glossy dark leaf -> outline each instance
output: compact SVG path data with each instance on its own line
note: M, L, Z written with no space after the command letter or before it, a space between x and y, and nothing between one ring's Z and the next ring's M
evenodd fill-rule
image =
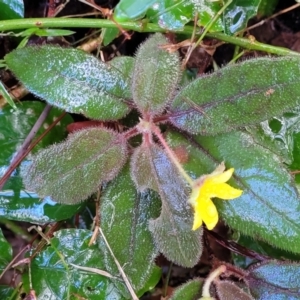
M256 143L268 149L281 159L284 163L289 164L292 162L293 158L292 151L293 151L292 147L293 141L293 135L292 131L288 130L282 136L273 132L269 125L269 121L264 121L257 125L251 126L247 126L246 129L247 133L251 136Z
M0 273L4 270L7 265L11 262L12 258L12 248L10 244L8 243L3 234L1 228L0 230L0 254L1 252L0 261Z
M169 143L174 147L181 146L187 148L189 161L184 166L195 178L203 174L211 173L220 162L225 161L226 168L235 167L234 178L229 181L230 184L243 190L242 196L234 200L227 201L214 199L220 215L230 227L256 239L263 240L277 247L300 254L300 204L298 194L294 186L290 175L274 154L267 149L255 143L251 136L244 132L235 132L211 137L198 136L193 140L187 140L178 134L170 135Z
M5 100L9 105L15 109L16 109L16 105L15 105L14 101L2 82L1 80L0 83L0 94Z
M108 185L101 199L101 206L100 210L101 214L101 227L108 242L116 258L121 265L133 288L138 295L140 291L145 292L145 286L148 280L156 285L160 278L160 273L155 269L157 268L154 261L158 253L148 227L149 220L158 217L160 210L160 203L159 199L155 193L148 190L142 193L138 193L130 177L129 166L126 166L116 179ZM113 280L115 285L122 292L124 296L130 298L130 295L125 285L119 278L119 271L103 240L100 240L100 246L104 254L106 265L106 270L119 279Z
M182 28L186 24L193 18L193 7L194 9L193 1L189 0L185 1L177 1L175 2L171 0L159 0L154 2L156 3L150 7L147 12L147 16L150 20L152 22L158 23L160 27L170 30L177 30Z
M197 21L198 26L201 26L206 27L216 15L220 10L223 6L221 2L217 1L206 1L208 0L200 1L196 1L190 0L194 6L195 13L199 14L198 15L198 23ZM224 31L224 27L223 16L221 15L210 28L210 31Z
M41 151L34 157L31 165L23 171L25 184L28 189L37 192L41 197L50 196L56 201L67 204L77 203L87 199L93 193L98 189L103 181L108 181L115 177L125 162L127 149L126 142L121 135L107 129L96 127L82 130L69 135L67 140L59 144L53 145Z
M150 21L158 24L163 28L170 30L181 29L184 25L193 20L195 13L198 15L198 25L206 27L210 23L211 19L217 15L224 5L221 1L196 1L190 0L180 1L164 0L157 0L155 4L149 7L143 6L143 13L147 12L146 14ZM233 0L232 2L211 27L209 31L224 31L228 34L232 34L240 30L244 29L247 25L248 20L256 15L261 0ZM135 15L142 18L142 13Z
M54 29L36 28L30 28L28 29L23 31L19 36L26 37L33 35L36 35L42 37L42 36L47 37L62 36L66 36L74 34L76 32L72 31L63 29Z
M225 33L229 34L233 34L241 30L245 29L250 18L256 16L261 0L233 0L231 4L229 6L225 11L225 13L223 17L224 23L224 27Z
M276 117L272 119L268 122L263 122L263 127L264 131L271 139L276 141L282 150L280 155L285 158L284 162L288 164L291 170L298 170L300 167L300 152L299 148L300 128L300 114L299 107L294 108L296 109L284 114L282 117Z
M15 292L14 289L7 286L0 286L0 298L3 299L12 300L16 300L16 298L12 296L17 294L13 292Z
M257 264L249 268L249 273L246 279L249 285L250 290L255 299L260 300L275 300L279 299L286 300L294 300L299 299L300 291L300 284L299 280L300 274L300 264L296 263L273 261L267 261L261 264Z
M248 249L250 249L260 254L271 257L274 259L278 259L280 260L284 259L292 261L300 261L300 254L297 254L274 247L262 241L259 241L247 236L239 234L238 244ZM233 259L234 265L244 269L248 267L255 262L257 262L257 260L244 256L232 253L232 257Z
M129 110L124 101L128 83L126 78L115 68L109 66L90 55L78 49L62 48L51 46L44 46L40 47L27 47L15 50L5 56L5 60L8 66L25 86L31 92L44 99L49 103L73 113L80 113L92 119L109 120L118 119L126 115Z
M74 299L79 298L93 300L99 299L114 300L119 300L124 299L117 289L112 283L110 279L102 275L97 274L79 269L71 265L72 264L83 267L95 268L99 270L105 271L105 263L102 254L97 245L87 246L92 236L92 232L88 230L66 229L56 232L51 240L51 245L38 254L33 260L31 264L31 272L33 288L38 296L38 300L49 299ZM28 292L30 287L27 283L24 288Z
M159 34L155 34L146 41L139 49L137 53L134 69L132 87L132 91L133 99L141 113L149 113L153 115L157 114L163 111L163 110L174 95L177 84L180 78L180 64L178 52L170 53L165 49L159 48L167 44L167 41L163 35Z
M198 78L183 89L176 97L173 104L173 113L171 120L175 126L194 134L199 133L205 135L213 135L233 130L243 126L255 124L290 110L300 104L300 98L298 90L298 79L300 75L300 62L299 58L291 57L282 57L280 58L262 58L246 61L242 63L226 67L210 75ZM263 81L261 75L264 74Z
M11 246L7 241L4 236L1 229L0 230L0 254L1 252L0 259L0 273L4 272L3 271L12 260L13 256L13 251ZM14 290L8 286L0 285L0 299L11 299L8 297L12 295Z
M23 0L0 0L0 20L16 19L23 18L24 16L24 5Z
M168 30L176 30L180 29L189 22L194 20L195 13L197 13L199 26L207 26L211 20L218 12L222 7L218 1L195 1L191 0L177 1L175 2L171 0L158 0L148 9L146 14L148 19L152 22L157 23L159 26ZM220 17L212 26L210 29L212 31L221 31L224 29L223 22Z
M243 290L243 289L239 287L234 283L230 281L217 281L215 284L216 292L217 290L218 298L221 300L254 300L254 298Z
M48 197L42 201L38 195L25 189L20 174L19 168L17 168L0 192L0 216L13 220L24 221L42 224L43 223L57 221L69 218L81 209L80 205L62 205L54 202ZM45 107L45 104L37 101L27 101L17 104L17 111L6 105L0 112L0 125L1 129L0 150L0 178L4 174L10 163L34 124ZM65 127L72 122L72 118L67 114L43 139L33 150L33 153L53 143L61 141L66 135ZM53 107L43 125L37 133L38 137L44 130L63 112ZM31 157L29 156L21 163L21 169L30 163Z
M103 28L103 35L104 33L103 40L103 45L106 46L110 44L114 39L118 37L119 33L119 29L117 28Z
M272 14L276 8L278 1L279 0L261 0L259 5L258 12L258 17L260 18L265 16L269 16L272 15Z
M188 187L164 151L154 144L150 145L143 145L136 149L133 155L131 163L132 169L132 174L137 186L143 189L147 187L159 193L162 203L161 215L156 219L150 221L149 225L155 242L159 250L170 260L180 265L187 267L191 267L195 265L199 259L202 252L201 238L202 234L202 229L192 232L193 214L191 207L186 203L190 192ZM147 182L147 177L152 179Z
M114 12L114 19L121 22L138 19L144 16L147 10L150 6L154 4L155 0L141 0L137 1L127 0L121 0L116 6Z
M170 299L171 300L180 300L184 299L185 300L189 300L200 299L202 294L202 289L203 281L200 279L194 279L176 288L173 294Z

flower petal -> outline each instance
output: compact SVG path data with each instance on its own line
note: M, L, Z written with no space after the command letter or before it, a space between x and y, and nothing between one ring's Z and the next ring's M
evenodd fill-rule
M210 188L210 197L217 197L221 199L228 200L234 199L241 196L243 192L242 190L236 189L230 186L229 184L225 183L220 183L222 184L211 185Z
M226 171L222 173L214 175L209 176L207 179L209 182L214 184L223 183L227 182L231 177L234 171L234 168L231 168Z
M216 208L214 204L211 199L202 197L199 197L198 200L197 204L195 207L195 214L194 225L195 223L196 217L199 223L199 219L204 222L209 230L213 229L216 225L218 221L218 213Z
M195 230L199 228L202 224L202 220L200 211L196 210L195 209L194 218L192 230Z

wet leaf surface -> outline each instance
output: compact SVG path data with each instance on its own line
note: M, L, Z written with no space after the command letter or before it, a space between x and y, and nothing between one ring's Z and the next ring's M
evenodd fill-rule
M159 0L154 2L156 3L150 7L147 12L147 17L153 22L159 24L160 27L170 30L180 29L193 18L193 6L192 1L188 0L189 1L177 1L175 2L171 0Z
M138 19L143 17L150 6L154 4L156 0L141 0L137 1L127 0L121 0L116 6L114 10L114 19L117 21L126 21Z
M32 282L34 288L38 296L37 300L47 299L52 300L75 299L81 297L85 299L94 300L99 299L116 300L127 299L122 297L110 279L104 276L78 269L70 264L73 264L85 267L95 268L101 270L105 270L105 263L102 254L97 245L87 246L92 235L92 232L88 230L68 229L57 231L51 241L51 245L37 255L33 260L31 264ZM26 282L25 290L29 291L29 286Z
M22 0L0 0L0 20L16 19L23 18L24 16L24 4Z
M261 0L234 0L233 1L225 11L225 13L223 17L224 25L224 30L226 34L233 34L245 28L250 18L256 16Z

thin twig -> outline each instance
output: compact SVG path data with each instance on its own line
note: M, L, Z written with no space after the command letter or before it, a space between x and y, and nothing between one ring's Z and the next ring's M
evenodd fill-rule
M239 33L251 30L252 29L256 28L263 25L266 22L282 14L286 13L299 7L300 5L300 3L297 3L290 7L280 11L265 19L251 26L246 28L246 29L241 30Z
M0 180L0 190L2 189L5 183L8 179L13 171L21 162L28 154L44 137L56 124L60 122L61 119L65 116L66 112L64 112L36 139L24 152L22 157L21 155L18 160L15 160L15 162L10 164L9 168L8 168L3 176Z
M31 247L32 246L28 245L24 247L12 260L5 268L0 275L0 279L1 279L5 272L11 268L19 257L25 252L29 251Z
M99 226L99 230L102 237L109 251L112 256L123 279L128 289L133 300L138 300L138 298L133 289L130 282L129 281L127 277L120 264L116 258L105 237L103 232Z
M9 168L8 168L3 176L0 181L0 189L1 191L6 181L4 178L8 178L16 167L15 164L19 161L21 157L23 158L27 150L36 134L44 122L48 115L52 107L48 103L32 128L30 132L24 141L20 149L16 155L11 162Z
M97 269L97 268L86 267L77 265L72 263L68 263L72 266L80 270L81 270L93 273L98 274L102 276L104 276L108 278L117 279L117 278L113 276L109 273L105 271Z

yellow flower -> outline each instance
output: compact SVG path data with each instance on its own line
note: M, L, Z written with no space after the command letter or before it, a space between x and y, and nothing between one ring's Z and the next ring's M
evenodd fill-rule
M208 175L204 175L195 181L192 190L190 197L188 201L193 206L194 210L194 217L193 230L198 229L202 224L203 221L209 230L212 230L216 225L218 221L218 213L216 208L211 198L217 197L226 200L230 200L238 197L242 195L242 190L236 189L232 187L226 183L231 177L235 169L232 168L225 171L225 167L224 162L217 167L215 171Z

